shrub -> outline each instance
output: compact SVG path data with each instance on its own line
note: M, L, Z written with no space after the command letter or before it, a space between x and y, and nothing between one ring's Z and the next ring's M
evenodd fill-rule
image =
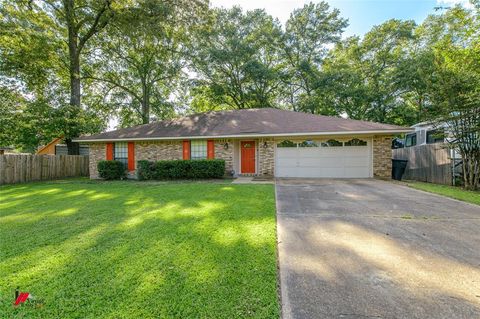
M107 180L111 180L120 179L126 176L125 171L126 171L125 166L122 162L113 160L109 161L103 160L105 161L99 161L97 165L99 176Z
M210 159L208 160L168 160L153 162L143 160L137 162L138 172L138 177L140 180L163 179L198 179L221 178L224 176L225 170L225 161L218 159Z

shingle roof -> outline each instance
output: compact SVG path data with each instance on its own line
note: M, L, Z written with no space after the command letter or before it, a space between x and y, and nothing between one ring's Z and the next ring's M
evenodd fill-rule
M127 140L179 138L253 136L278 136L292 134L297 135L304 134L345 134L349 132L356 133L377 133L388 132L395 133L411 131L410 128L372 122L355 120L290 111L270 108L216 111L190 115L170 120L160 121L148 124L125 128L90 136L82 136L75 141L116 140Z

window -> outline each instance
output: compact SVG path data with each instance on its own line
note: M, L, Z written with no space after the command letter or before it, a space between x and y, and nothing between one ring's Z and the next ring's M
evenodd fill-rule
M343 146L343 142L338 141L333 139L331 139L326 142L322 142L322 147L339 147Z
M408 147L415 146L417 141L416 142L417 136L416 138L416 133L410 133L412 134L407 134L405 140L405 147Z
M317 147L319 146L317 142L310 140L307 140L303 141L304 142L298 144L299 147Z
M286 140L282 141L283 142L277 144L277 147L283 148L292 147L297 147L297 144L289 140Z
M344 146L367 146L367 142L356 138L354 138L344 143Z
M190 157L192 160L203 159L207 159L207 141L205 140L192 140L190 144L191 146L191 152Z
M123 163L126 168L128 164L128 143L126 142L117 142L119 143L114 143L114 159Z
M426 142L427 144L440 143L444 142L445 133L441 130L431 130L426 132Z

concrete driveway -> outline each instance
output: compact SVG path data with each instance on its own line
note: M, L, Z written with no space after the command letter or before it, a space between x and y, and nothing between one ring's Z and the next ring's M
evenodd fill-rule
M276 183L279 260L283 318L457 318L480 319L480 207L435 195L411 189L405 186L378 180L279 179Z

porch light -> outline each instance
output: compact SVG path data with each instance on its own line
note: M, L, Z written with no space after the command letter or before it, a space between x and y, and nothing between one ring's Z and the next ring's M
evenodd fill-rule
M263 147L264 149L268 148L268 143L266 141L263 143Z
M225 150L228 150L229 147L228 142L223 145Z

